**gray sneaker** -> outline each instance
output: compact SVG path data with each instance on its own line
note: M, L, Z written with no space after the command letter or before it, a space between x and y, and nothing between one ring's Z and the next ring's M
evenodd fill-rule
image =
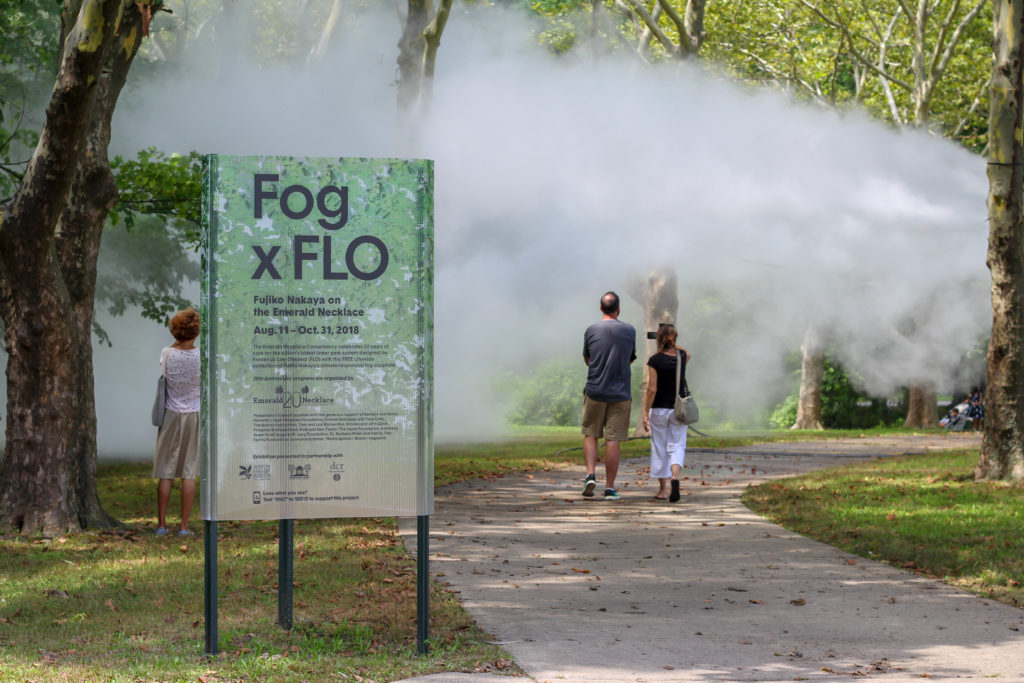
M593 497L596 486L596 478L594 474L588 474L584 481L582 493L583 497Z

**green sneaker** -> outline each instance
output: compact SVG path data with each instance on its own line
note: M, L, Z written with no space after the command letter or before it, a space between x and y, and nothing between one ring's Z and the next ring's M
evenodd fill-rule
M596 478L594 474L588 474L584 481L584 486L581 494L585 497L593 497L596 486Z
M606 488L604 492L604 496L605 500L620 500L621 498L620 493L616 489L612 488Z

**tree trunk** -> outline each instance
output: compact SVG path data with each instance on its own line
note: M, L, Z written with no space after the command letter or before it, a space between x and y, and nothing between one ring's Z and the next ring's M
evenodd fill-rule
M993 320L988 352L983 444L975 474L978 479L1021 481L1024 477L1024 391L1024 276L1024 264L1021 257L1024 235L1022 223L1022 155L1024 78L1022 43L1024 39L1024 0L994 0L994 62L990 89L989 156L988 175L990 186L988 204L990 231L987 260L992 280L991 289Z
M142 36L142 17L136 4L110 0L94 3L81 12L82 1L65 2L62 60L40 139L15 197L4 212L0 233L0 313L6 325L8 411L7 438L0 480L0 526L12 525L25 534L52 535L113 522L100 508L96 490L95 412L91 352L91 329L96 262L103 223L117 193L106 157L110 115Z
M426 43L423 33L430 20L432 12L432 0L408 0L406 22L399 44L397 96L399 112L408 112L414 109L419 99L422 76L422 63L424 48Z
M420 87L419 105L421 108L429 104L432 98L432 89L435 73L437 53L440 45L440 41L450 13L452 0L441 0L432 20L424 30L424 37L425 43L423 60L422 79Z
M638 358L634 365L642 374L641 401L644 400L648 387L647 359L656 352L656 341L646 338L646 331L656 331L660 323L676 324L678 305L678 279L673 268L661 268L650 271L643 286L642 299L644 306L645 329L638 333L642 341L638 346ZM643 427L642 412L633 433L634 436L645 436L650 433ZM677 343L685 347L684 333L679 332Z
M934 385L928 383L916 383L909 386L908 397L908 410L904 426L910 428L930 428L938 426L937 407Z
M306 62L322 61L326 55L330 47L332 38L340 20L342 7L341 0L333 0L332 7L325 22L319 38L309 54Z
M796 421L790 429L823 430L822 418L822 385L824 374L824 363L825 355L817 332L813 326L808 326L801 349L803 355L801 371L801 380Z
M437 52L450 12L452 0L441 0L435 13L432 0L408 0L408 8L405 25L399 42L398 71L398 111L403 114L413 114L427 105L431 99Z
M76 390L80 402L70 430L69 455L77 473L78 491L82 501L79 517L84 527L106 527L118 523L102 509L96 489L97 452L94 374L92 355L92 333L98 258L102 233L110 210L118 200L118 187L109 163L108 151L113 113L139 45L137 40L127 47L121 40L115 45L99 85L99 91L76 177L68 196L67 204L58 224L57 233L65 237L58 245L62 273L67 286L73 316L71 328Z

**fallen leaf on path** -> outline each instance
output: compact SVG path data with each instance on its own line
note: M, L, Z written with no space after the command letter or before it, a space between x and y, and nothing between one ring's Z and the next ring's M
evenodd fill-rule
M802 598L791 600L790 599L790 603L795 606L803 606L806 604L806 600Z

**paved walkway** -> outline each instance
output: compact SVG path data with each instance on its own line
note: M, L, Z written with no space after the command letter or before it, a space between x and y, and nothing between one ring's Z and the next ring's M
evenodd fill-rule
M586 502L578 494L584 468L507 476L493 482L469 481L438 491L430 536L431 572L458 594L479 625L511 653L516 663L535 681L761 681L834 680L863 677L897 681L977 678L1024 682L1024 611L984 600L892 567L864 560L789 532L754 515L738 501L743 489L752 482L884 455L977 445L977 434L773 445L714 451L690 448L680 504L651 501L656 486L645 480L643 459L625 462L619 477L623 500ZM495 675L441 674L415 680L470 683L498 680ZM415 544L413 519L406 542Z

